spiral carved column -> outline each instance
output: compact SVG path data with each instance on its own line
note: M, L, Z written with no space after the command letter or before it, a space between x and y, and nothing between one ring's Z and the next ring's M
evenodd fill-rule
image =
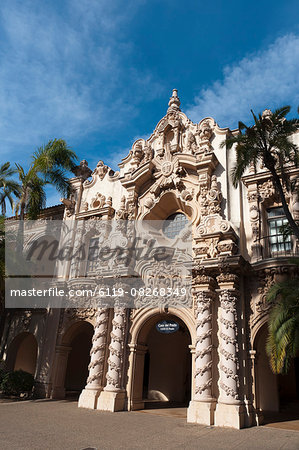
M100 396L97 409L111 411L116 411L124 409L125 393L122 383L122 377L124 358L125 332L127 319L127 310L122 307L114 307L114 316L112 321L111 342L109 348L108 370L106 376L107 382L105 387Z
M238 374L239 362L237 331L237 303L239 294L237 290L233 289L220 289L219 297L220 305L220 309L218 318L219 358L219 397L215 415L215 424L221 426L232 426L236 428L242 428L244 421L244 407L239 398L239 378Z
M103 388L102 383L105 359L105 354L107 335L107 331L109 312L108 308L100 308L96 315L96 321L94 335L92 339L92 347L90 353L91 359L88 367L89 371L89 374L86 385L80 396L78 406L88 408L95 409L97 406L97 401L100 393Z
M196 332L195 362L194 383L194 397L188 409L188 422L193 422L210 425L214 423L215 400L212 395L212 367L213 363L212 354L212 302L216 294L207 286L208 289L201 291L199 286L195 291Z
M212 396L211 394L212 378L212 322L211 305L212 299L211 294L200 290L197 294L196 307L196 334L197 336L195 354L195 400L204 401L211 400Z
M220 379L219 383L220 393L219 401L224 403L235 404L239 404L238 389L238 368L236 326L236 309L237 297L231 292L227 290L222 290L219 296L221 311L219 321L219 359Z

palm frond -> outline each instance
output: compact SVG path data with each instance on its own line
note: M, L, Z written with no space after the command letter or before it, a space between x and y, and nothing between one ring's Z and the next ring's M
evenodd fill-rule
M267 341L266 350L270 360L270 364L271 368L274 373L287 373L292 359L296 354L299 348L299 284L298 277L290 280L275 283L268 291L267 301L274 303L269 316L268 329L269 332ZM299 259L293 259L292 262L299 266Z

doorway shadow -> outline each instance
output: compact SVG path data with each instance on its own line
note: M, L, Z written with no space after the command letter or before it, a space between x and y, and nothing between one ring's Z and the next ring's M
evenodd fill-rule
M299 399L282 403L279 412L265 411L263 413L263 425L282 422L299 421ZM299 423L298 425L298 431L299 429Z
M168 401L164 401L144 400L144 409L159 409L178 408L184 408L188 407L189 403L190 402L182 402Z

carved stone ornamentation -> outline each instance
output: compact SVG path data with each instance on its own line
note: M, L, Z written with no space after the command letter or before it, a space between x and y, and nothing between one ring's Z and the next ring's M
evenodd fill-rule
M195 135L190 131L189 131L187 136L186 145L186 149L189 153L196 154L198 150L198 147Z
M96 320L93 338L92 339L92 347L90 353L91 359L88 367L89 371L89 374L86 385L79 398L79 407L96 408L99 395L103 388L103 376L105 360L105 356L107 336L107 330L109 314L109 310L105 308L100 308L96 313Z
M148 209L150 209L154 206L155 202L154 198L151 196L152 197L148 197L144 202L144 206Z
M143 150L144 154L144 162L147 162L152 160L154 155L153 149L152 148L148 142L145 142L145 145Z
M237 300L236 291L234 291L223 289L220 293L219 297L220 303L219 330L218 336L219 338L219 367L220 377L219 384L220 396L219 401L223 403L238 404L239 402L238 389L239 385L238 372L238 354L237 331L237 314L236 310Z
M180 193L185 190L185 186L183 182L183 177L185 177L186 173L185 169L180 166L178 160L173 161L170 149L166 149L163 154L160 158L155 158L153 161L155 167L154 172L154 177L156 181L150 189L150 193L154 195L155 198L158 198L162 192L173 189L177 189Z
M220 255L220 256L225 255L233 255L237 253L238 248L237 246L232 240L228 239L229 240L224 240L220 241L217 245L217 249Z
M103 208L105 204L106 198L105 196L100 193L97 193L95 197L91 199L91 208L94 209Z
M266 270L261 271L259 275L260 282L260 286L258 289L259 297L255 305L256 312L260 315L265 315L263 314L268 313L272 305L271 304L267 299L267 295L269 290L272 286L274 283L274 270L264 269Z
M132 150L132 159L131 166L135 169L139 166L142 160L143 160L144 154L143 148L141 140L134 142L134 144Z
M96 316L96 322L95 326L94 335L92 339L92 347L90 352L91 358L90 363L88 367L89 371L89 376L88 376L86 389L99 389L102 385L102 380L104 365L104 360L106 343L107 333L107 326L108 322L109 310L105 308L102 308L97 311Z
M75 207L76 203L73 197L72 195L70 199L62 198L60 199L62 203L63 203L65 207L66 215L67 217L71 217L74 213L75 211Z
M212 399L212 394L211 390L212 382L212 312L211 308L213 293L208 291L197 291L195 295L196 325L196 337L197 335L195 354L195 400L202 401L207 401Z
M125 332L127 316L126 309L121 307L116 306L114 310L114 317L112 322L111 341L109 348L108 371L106 375L107 382L104 391L119 391L122 387L122 380L123 358L124 346Z
M79 166L77 166L73 169L73 173L74 173L76 177L80 177L84 180L85 180L91 176L92 172L92 170L88 167L88 163L86 160L82 160Z
M213 214L217 214L221 213L221 205L222 195L217 182L217 178L214 174L211 178L209 190L206 185L202 185L201 187L199 199L200 208L200 212L201 216L204 216Z
M170 98L168 105L169 106L168 110L168 114L170 114L177 111L180 111L180 100L178 96L178 92L177 89L173 89L172 95Z
M199 152L203 152L208 153L212 151L213 150L210 142L213 132L213 130L208 120L205 120L200 126L198 131L199 137Z
M230 230L231 226L230 226L229 222L221 218L221 216L217 214L213 215L211 215L204 217L201 223L198 227L197 230L199 234L201 236L209 234L215 232L222 232L224 233Z
M104 162L100 160L97 165L96 170L95 168L94 174L95 172L100 179L100 180L104 180L103 179L108 171L108 166L103 163Z
M274 198L276 193L275 190L275 188L273 183L269 178L268 180L259 184L258 187L259 193L261 197L262 201L264 201L271 198Z
M116 219L124 220L128 218L128 212L126 208L126 198L124 195L121 199L120 207L119 210L116 211Z

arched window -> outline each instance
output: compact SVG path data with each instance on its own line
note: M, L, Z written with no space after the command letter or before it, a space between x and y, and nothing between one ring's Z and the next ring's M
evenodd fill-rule
M166 236L170 239L174 239L180 232L188 223L188 218L182 213L175 213L171 215L164 221L163 227L163 231Z

